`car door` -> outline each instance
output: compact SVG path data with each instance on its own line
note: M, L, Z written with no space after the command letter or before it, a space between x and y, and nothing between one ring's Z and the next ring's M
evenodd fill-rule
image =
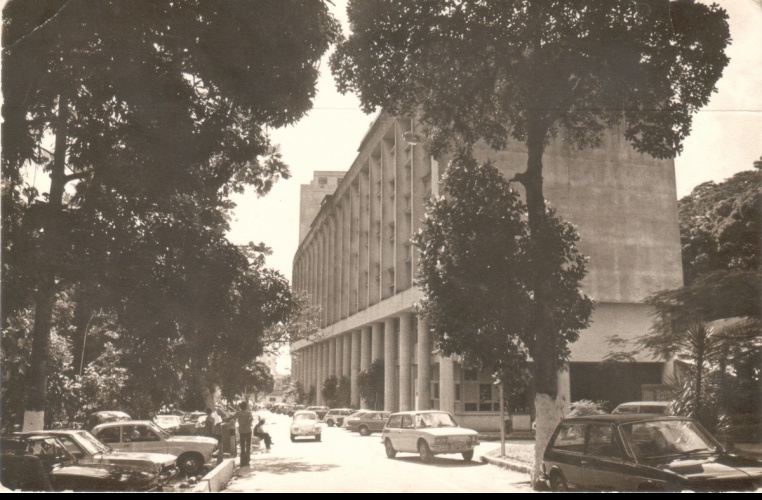
M621 490L623 486L624 456L615 437L615 429L611 424L599 423L590 423L588 427L585 455L582 460L584 489L593 490Z
M584 423L570 423L560 423L553 440L549 447L547 455L548 471L551 467L560 470L570 488L584 488L583 482L584 476L583 464L585 443L586 427Z
M96 435L97 438L104 443L108 444L112 449L123 451L127 451L123 442L122 444L121 433L121 426L113 426L100 429Z
M371 431L378 431L382 430L387 420L389 415L379 412L373 413L371 419L366 423Z
M122 437L125 447L125 451L149 453L168 453L167 448L162 438L158 435L148 426L144 424L133 424L122 426Z
M400 450L400 428L402 417L401 415L392 415L383 430L383 437L388 438L391 442L395 450Z
M417 431L414 426L414 422L413 415L406 414L402 416L400 431L400 436L399 440L400 444L399 451L416 452Z

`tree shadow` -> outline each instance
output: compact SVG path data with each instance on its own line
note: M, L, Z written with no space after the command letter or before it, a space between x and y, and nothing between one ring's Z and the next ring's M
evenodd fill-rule
M267 473L282 475L294 473L317 472L324 472L338 467L338 465L330 464L316 464L307 462L302 460L285 457L274 457L253 462L248 466L240 468L236 472L237 476L244 479L253 476L254 474Z
M453 467L462 468L479 467L487 465L478 460L474 460L467 462L458 455L456 459L454 454L452 457L435 456L430 463L423 462L418 456L409 456L397 457L395 460L408 463L422 467L433 467L448 468Z

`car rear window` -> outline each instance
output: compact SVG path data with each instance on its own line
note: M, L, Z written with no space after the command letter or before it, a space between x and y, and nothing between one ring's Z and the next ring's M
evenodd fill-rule
M553 449L559 451L563 451L579 453L583 453L585 444L585 424L561 424L561 425L553 443Z

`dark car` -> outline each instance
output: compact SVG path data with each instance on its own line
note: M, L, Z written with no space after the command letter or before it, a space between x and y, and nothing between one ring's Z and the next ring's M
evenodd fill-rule
M160 489L158 473L148 467L110 463L82 463L67 451L63 444L55 436L20 436L0 439L0 481L7 489L23 491L79 491L83 492L96 491L156 491Z
M314 411L318 416L318 420L323 420L326 414L329 412L330 408L326 406L309 406L305 409L309 411Z
M698 423L690 418L639 414L611 414L564 419L557 427L544 453L542 468L543 478L553 491L577 490L642 491L749 491L762 487L762 462L728 453L717 440Z
M48 435L56 437L64 446L68 452L76 458L80 464L87 463L110 463L130 465L138 465L149 468L158 474L160 485L164 485L177 476L179 472L176 463L176 457L171 454L127 452L116 451L98 439L87 430L52 430L30 431L16 433L17 436L44 436Z
M387 421L391 414L391 412L381 411L367 411L346 417L345 424L347 430L359 432L363 436L367 436L374 432L378 432L382 431Z

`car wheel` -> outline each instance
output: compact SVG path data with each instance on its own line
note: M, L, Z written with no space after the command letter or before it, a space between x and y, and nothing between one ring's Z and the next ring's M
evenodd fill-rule
M385 442L385 448L386 454L388 458L392 459L396 457L397 452L392 445L391 441L388 438Z
M551 490L555 492L564 492L568 491L568 486L565 480L560 473L555 473L551 478L550 482Z
M291 434L290 437L291 442L295 442L296 440L295 435L293 434Z
M473 450L469 450L471 451L462 452L463 459L468 462L472 460L474 455L474 451Z
M428 463L433 460L433 454L430 449L428 445L425 441L421 440L418 445L418 450L420 457L423 462Z
M362 436L366 436L370 435L370 431L368 427L363 425L358 430L360 435Z
M189 476L195 475L200 470L203 465L204 461L202 457L196 453L184 453L179 456L177 460L177 465L183 473Z
M315 437L315 441L321 441L321 434L317 434Z
M334 426L334 422L333 420L329 420L326 422L329 427L333 427Z

